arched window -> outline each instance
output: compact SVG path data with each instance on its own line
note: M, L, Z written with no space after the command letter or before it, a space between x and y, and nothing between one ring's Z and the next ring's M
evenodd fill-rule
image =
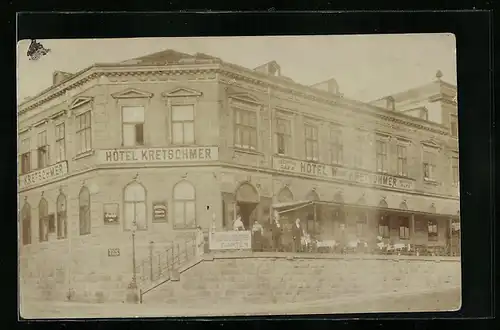
M56 211L57 213L57 235L58 239L63 239L67 237L67 201L66 196L62 193L60 193L57 199Z
M294 197L292 193L288 187L285 187L280 190L280 191L277 198L278 202L284 203L285 202L292 202L294 198Z
M23 207L21 211L21 219L22 237L21 235L22 240L22 244L25 245L31 244L31 206L26 202Z
M133 225L135 224L137 230L147 230L147 221L146 198L146 191L144 187L139 183L134 181L126 186L124 192L124 230L131 230Z
M39 239L40 243L48 240L48 204L46 199L42 197L39 203Z
M174 227L180 228L193 227L196 225L196 214L195 210L196 200L195 189L192 184L186 181L181 181L175 185L173 190L174 210Z
M79 225L80 229L79 231L80 235L85 235L90 234L91 230L91 204L90 193L87 187L82 187L79 194Z

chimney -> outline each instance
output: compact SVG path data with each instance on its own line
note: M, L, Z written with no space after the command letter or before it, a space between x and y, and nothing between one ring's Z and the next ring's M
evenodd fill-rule
M278 65L276 61L271 61L254 69L254 71L265 73L272 76L281 76L281 69L279 65Z
M331 79L312 85L309 87L313 88L337 95L340 95L339 90L339 86L337 82L334 78L331 78Z
M394 111L395 109L395 100L392 96L388 96L387 98L386 96L386 108L389 110Z
M54 71L53 76L53 85L56 85L60 83L65 80L69 79L72 75L71 73L60 71Z

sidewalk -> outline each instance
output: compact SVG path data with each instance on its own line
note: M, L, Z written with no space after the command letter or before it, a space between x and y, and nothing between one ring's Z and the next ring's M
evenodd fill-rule
M31 302L22 307L24 317L41 318L102 318L125 317L179 317L257 315L326 314L361 313L389 312L454 310L460 308L460 288L452 288L439 291L425 291L402 293L389 293L381 295L369 295L324 300L307 303L294 303L274 305L214 306L181 306L172 308L172 306L115 304L94 304L71 302Z

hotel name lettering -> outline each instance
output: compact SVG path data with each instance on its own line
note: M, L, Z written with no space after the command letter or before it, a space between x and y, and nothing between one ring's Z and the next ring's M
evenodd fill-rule
M218 160L218 147L182 147L178 148L148 148L126 149L99 150L99 158L101 163L133 163L156 162L182 162L205 161L211 161Z
M395 188L400 189L409 190L413 189L413 183L411 180L407 180L383 174L371 173L343 168L339 168L330 165L306 162L297 160L275 157L273 160L273 165L276 170L299 173L315 176L324 177L365 184L370 184Z
M19 177L19 188L21 189L29 187L38 184L50 181L65 176L68 172L68 166L66 160L47 167L42 169L37 170Z

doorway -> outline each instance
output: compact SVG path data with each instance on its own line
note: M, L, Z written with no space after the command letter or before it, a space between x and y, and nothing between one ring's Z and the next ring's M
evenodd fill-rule
M241 220L243 223L245 230L250 230L253 224L257 219L256 212L257 207L258 203L246 202L239 202L238 200L237 204L237 208L241 217Z

